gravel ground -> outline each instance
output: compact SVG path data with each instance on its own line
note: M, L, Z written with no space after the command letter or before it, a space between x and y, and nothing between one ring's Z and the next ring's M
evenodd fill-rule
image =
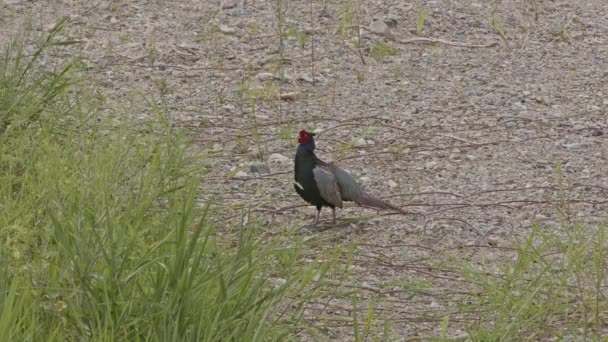
M537 222L547 229L558 226L561 219L592 225L606 221L608 185L606 138L608 133L608 1L500 1L449 0L423 1L427 15L421 35L431 41L415 41L418 2L366 0L352 1L193 1L33 1L5 0L0 7L0 44L24 28L44 35L63 15L71 18L63 38L84 41L80 46L62 49L48 61L78 56L86 67L82 73L97 82L109 108L145 121L153 116L142 97L163 94L175 125L188 128L196 140L195 153L214 153L204 161L210 172L202 193L220 203L254 209L255 217L272 228L275 224L306 225L314 218L315 208L306 206L292 188L292 161L297 131L303 128L318 131L318 155L325 160L336 160L355 175L367 190L409 210L412 215L375 215L375 211L349 206L339 212L339 226L329 230L303 228L303 234L321 234L326 244L359 242L355 279L393 325L394 334L404 339L438 334L443 316L457 299L456 280L423 270L427 259L440 251L473 260L500 260L511 256L501 248L526 237ZM430 280L431 288L416 295L398 286L389 291L377 290L380 283ZM240 208L217 217L228 224L241 218ZM463 326L456 319L448 334L455 337L464 335ZM254 173L249 165L260 161L269 167L269 173ZM337 323L335 332L340 339L348 340L349 329ZM348 314L347 303L336 303L333 314ZM322 218L330 223L330 210L323 211ZM362 215L373 215L368 220L351 220ZM483 247L466 249L455 247L468 245Z

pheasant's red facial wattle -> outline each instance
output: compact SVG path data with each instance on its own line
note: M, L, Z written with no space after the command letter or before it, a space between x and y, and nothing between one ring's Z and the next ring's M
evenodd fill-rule
M311 134L305 131L306 130L301 130L299 133L299 137L298 141L300 145L304 145L308 143L309 142L311 138Z

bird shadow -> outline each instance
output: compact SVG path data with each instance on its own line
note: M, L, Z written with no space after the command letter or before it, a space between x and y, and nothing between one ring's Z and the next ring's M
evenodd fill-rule
M303 227L313 231L318 232L322 232L334 229L340 229L349 227L353 224L359 225L360 224L364 224L371 219L378 217L380 215L368 215L364 216L355 217L347 218L341 218L336 220L338 221L334 224L333 222L329 221L323 222L322 220L318 225L310 224ZM364 228L362 227L356 227L359 228Z

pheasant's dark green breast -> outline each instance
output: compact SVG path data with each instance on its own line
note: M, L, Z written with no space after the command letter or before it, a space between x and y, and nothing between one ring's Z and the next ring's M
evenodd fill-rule
M317 166L316 163L314 154L307 151L297 151L295 158L295 182L294 187L297 193L307 202L319 208L323 206L334 207L322 198L313 174L313 169Z

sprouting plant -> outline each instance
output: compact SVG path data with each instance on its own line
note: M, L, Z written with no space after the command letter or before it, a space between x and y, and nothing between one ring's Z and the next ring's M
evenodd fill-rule
M376 42L372 47L370 51L371 56L377 61L379 62L383 61L386 57L390 56L394 56L398 54L398 50L393 47L390 43L386 42Z
M157 89L161 95L165 95L170 94L173 92L173 88L169 85L166 79L162 78L158 79L155 79L154 82Z
M362 83L366 78L366 75L364 70L361 70L357 71L357 79L358 83Z
M154 63L155 63L159 56L158 52L156 48L156 45L154 39L147 44L147 49L148 61L151 67Z
M566 25L562 24L560 24L560 29L559 33L554 39L554 41L559 41L569 43L571 40L571 38L567 28Z
M421 4L418 9L417 14L417 19L416 23L417 27L417 35L422 35L425 24L426 19L428 12L421 2Z
M342 5L340 11L340 18L338 24L338 33L342 38L346 38L350 37L353 32L354 22L355 24L356 11L356 7L352 1L348 0L343 0Z
M300 32L298 35L298 42L301 47L301 48L305 48L306 44L309 42L310 38L308 34L304 32Z
M494 10L493 10L491 15L491 19L490 22L494 29L498 32L502 39L509 48L509 44L508 42L506 33L504 29L498 20L496 16L496 14Z

